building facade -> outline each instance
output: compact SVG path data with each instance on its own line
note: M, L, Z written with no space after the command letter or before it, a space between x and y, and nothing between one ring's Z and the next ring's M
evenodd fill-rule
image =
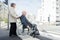
M1 2L0 3L0 16L2 19L7 18L8 18L8 6L5 4Z
M46 23L55 23L56 21L56 0L41 0L41 6L39 12L41 21L40 19L40 21L44 22L44 23L48 22Z
M60 0L56 0L56 19L57 25L60 25Z

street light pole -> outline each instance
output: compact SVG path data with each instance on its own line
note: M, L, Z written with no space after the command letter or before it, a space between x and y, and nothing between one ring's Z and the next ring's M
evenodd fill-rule
M8 24L7 30L9 30L9 0L5 0L5 2L4 2L8 7L8 23L7 26Z
M9 0L8 1L8 31L9 29Z

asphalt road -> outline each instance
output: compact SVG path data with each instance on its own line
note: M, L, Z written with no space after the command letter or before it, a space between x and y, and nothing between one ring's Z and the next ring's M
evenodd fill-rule
M9 37L9 31L2 29L0 29L0 40L23 40L19 37L15 36Z
M23 36L21 39L21 37L17 37L15 36L9 37L9 31L8 30L0 29L0 40L23 40ZM42 36L40 36L40 40L52 40L52 39ZM27 39L28 37L27 35L27 37L25 36ZM31 38L31 40L32 40L32 39Z

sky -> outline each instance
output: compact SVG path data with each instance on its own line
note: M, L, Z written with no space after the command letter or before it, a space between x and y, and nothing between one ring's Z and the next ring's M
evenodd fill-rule
M9 4L14 3L16 3L16 11L19 16L20 16L22 11L25 10L27 11L27 14L32 14L37 17L38 16L40 18L39 16L41 12L38 13L38 11L41 11L39 10L42 4L42 0L9 0ZM43 6L44 10L44 13L42 9L42 11L43 15L42 15L44 18L45 21L45 17L47 21L48 19L49 13L50 15L50 20L51 18L53 22L54 21L53 17L54 18L56 19L55 15L56 17L55 12L55 8L53 12L53 9L52 7L56 8L55 7L55 2L56 4L55 0L45 0L44 3L44 8ZM0 1L4 1L2 0L0 0ZM47 1L48 1L48 2L47 3ZM48 9L48 10L47 11L47 9ZM38 14L38 15L37 16L37 14Z
M38 11L36 11L40 8L41 0L9 0L9 3L16 3L16 10L19 16L20 14L21 16L21 12L24 10L26 10L28 14L31 14L36 15Z
M9 4L14 3L16 3L16 11L18 15L21 15L21 12L24 10L26 10L28 14L31 14L36 15L38 11L39 7L40 9L41 0L9 0ZM4 1L5 0L0 0L0 1Z

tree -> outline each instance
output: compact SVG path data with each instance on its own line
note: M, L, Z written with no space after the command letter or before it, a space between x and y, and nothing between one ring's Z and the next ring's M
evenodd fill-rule
M6 23L8 23L8 18L4 18L3 21Z
M1 21L3 21L3 20L0 16L0 28L1 26Z

